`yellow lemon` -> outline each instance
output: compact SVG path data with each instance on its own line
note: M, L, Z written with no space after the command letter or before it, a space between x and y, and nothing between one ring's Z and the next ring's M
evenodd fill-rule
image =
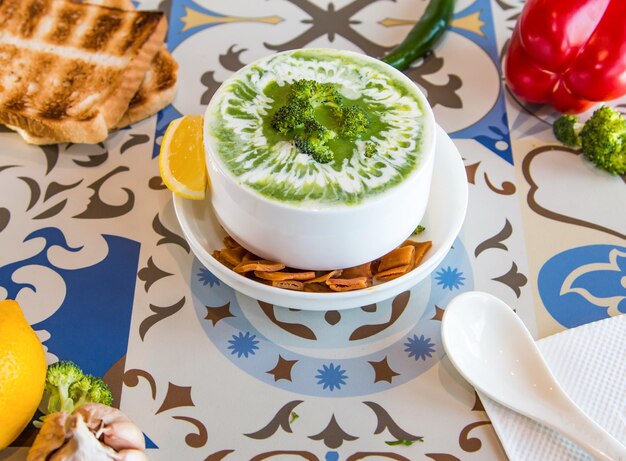
M36 334L26 320L17 302L10 300L0 301L0 451L16 439L32 418L42 398L47 368L44 349Z
M183 197L197 200L204 199L207 182L207 176L203 143L203 117L199 115L187 115L171 122L166 131L161 144L159 159L159 166L161 177L164 183L172 192Z

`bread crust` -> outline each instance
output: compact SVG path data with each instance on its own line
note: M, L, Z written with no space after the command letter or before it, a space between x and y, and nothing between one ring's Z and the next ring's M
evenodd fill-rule
M53 144L61 142L57 139L62 139L66 142L95 144L104 140L108 135L108 129L103 116L99 114L90 121L82 121L79 123L71 123L55 121L46 121L45 123L40 120L31 118L20 114L0 111L0 123L17 132L29 143L39 145Z
M126 111L117 123L114 128L121 128L130 125L153 115L171 103L174 99L177 89L177 74L178 64L167 50L161 49L157 53L153 60L145 78L137 93L132 98Z
M163 44L167 30L166 18L162 16L152 34L149 35L133 60L133 64L126 69L118 87L113 91L114 97L108 98L102 107L102 111L105 115L106 126L113 128L117 124L124 114L132 98L138 90L150 66L152 60Z

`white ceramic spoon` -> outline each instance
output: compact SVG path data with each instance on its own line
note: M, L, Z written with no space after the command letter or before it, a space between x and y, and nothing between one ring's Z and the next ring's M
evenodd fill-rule
M442 322L442 337L444 347L451 361L464 378L477 389L497 402L562 434L587 452L597 461L626 461L626 448L584 413L564 392L548 368L532 337L518 316L504 302L489 294L480 292L468 292L458 296L450 302L445 311Z

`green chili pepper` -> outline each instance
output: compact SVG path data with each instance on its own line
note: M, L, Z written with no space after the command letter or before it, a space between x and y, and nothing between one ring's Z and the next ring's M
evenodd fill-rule
M412 62L421 57L431 50L446 30L453 14L455 4L455 0L430 0L424 13L411 30L405 39L387 55L381 60L400 70L404 70L408 68Z

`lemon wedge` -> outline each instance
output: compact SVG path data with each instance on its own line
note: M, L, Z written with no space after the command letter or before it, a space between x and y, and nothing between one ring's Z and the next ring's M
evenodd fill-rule
M170 191L184 198L199 200L204 199L207 183L207 175L203 143L203 117L199 115L186 115L171 122L164 135L161 145L159 157L159 170L163 182Z

